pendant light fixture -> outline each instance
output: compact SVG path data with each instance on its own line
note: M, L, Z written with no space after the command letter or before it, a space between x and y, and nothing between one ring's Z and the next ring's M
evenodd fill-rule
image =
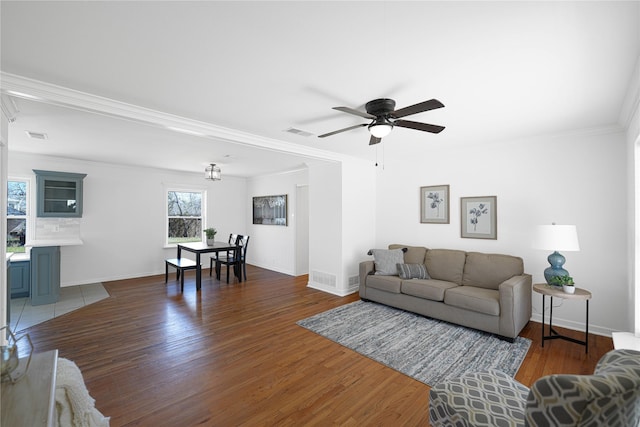
M212 163L208 166L206 167L205 172L205 178L208 180L216 181L221 180L221 168Z

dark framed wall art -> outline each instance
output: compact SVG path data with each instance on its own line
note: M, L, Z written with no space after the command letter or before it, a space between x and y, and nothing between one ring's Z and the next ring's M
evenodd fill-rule
M253 197L253 224L278 225L283 226L287 226L287 195L273 195L269 196L261 196Z

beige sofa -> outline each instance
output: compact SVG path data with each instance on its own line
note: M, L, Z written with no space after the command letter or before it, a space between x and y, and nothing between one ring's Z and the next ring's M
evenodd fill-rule
M402 258L405 264L404 279L396 275L381 275L376 273L374 260L361 262L359 268L359 294L361 299L373 301L438 319L488 332L513 341L530 319L532 310L531 300L532 276L524 273L523 259L514 256L443 249L431 249L394 244L389 246L395 255L399 249L404 251ZM407 274L408 267L415 271L422 270L421 264L425 266L429 279L411 278Z

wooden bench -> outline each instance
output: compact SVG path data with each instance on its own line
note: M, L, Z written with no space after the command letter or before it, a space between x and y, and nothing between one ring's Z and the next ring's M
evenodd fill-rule
M184 290L184 271L187 270L196 269L197 265L195 261L185 258L174 258L170 259L165 259L165 283L168 283L168 278L169 266L175 267L176 271L176 280L180 279L181 291L182 293Z

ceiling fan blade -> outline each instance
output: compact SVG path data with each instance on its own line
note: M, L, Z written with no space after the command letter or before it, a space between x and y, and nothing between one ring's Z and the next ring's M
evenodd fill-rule
M343 112L356 115L364 118L371 119L375 119L375 116L371 115L371 114L347 107L333 107L334 110L342 111Z
M395 118L399 118L418 113L435 109L444 107L444 105L439 101L435 99L430 100L426 101L394 111L390 115L390 117Z
M380 143L382 139L374 136L372 135L370 139L369 145L374 145Z
M365 124L360 124L352 126L338 130L324 134L320 135L317 136L320 138L322 138L334 135L343 132L347 131L368 125L368 123L363 123Z
M446 128L441 126L423 123L411 121L403 120L397 120L393 122L395 126L419 130L432 133L439 133Z

